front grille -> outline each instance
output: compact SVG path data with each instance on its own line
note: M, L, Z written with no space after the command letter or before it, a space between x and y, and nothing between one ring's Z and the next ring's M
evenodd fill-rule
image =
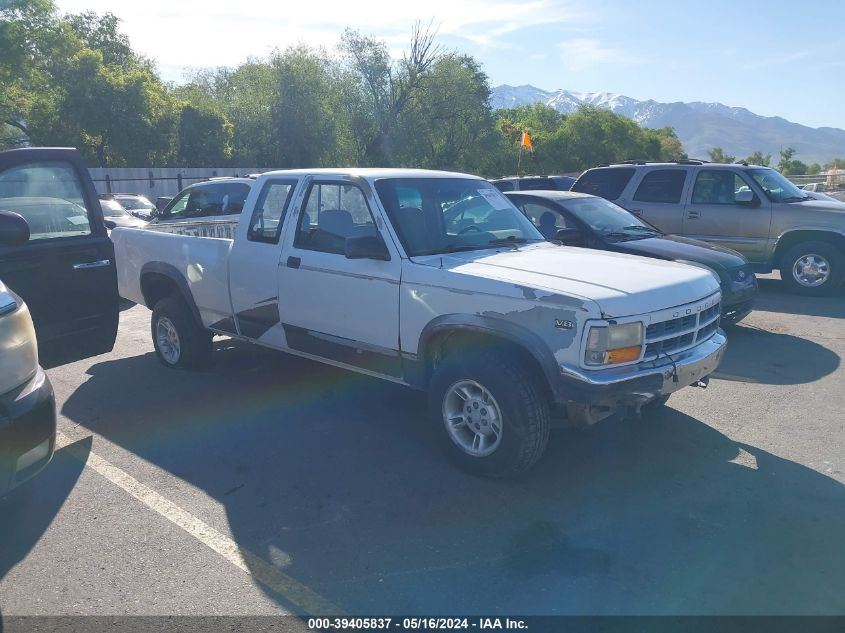
M664 354L670 354L690 348L712 336L718 330L720 315L720 302L695 314L675 318L651 324L646 329L646 346L643 360L653 360Z

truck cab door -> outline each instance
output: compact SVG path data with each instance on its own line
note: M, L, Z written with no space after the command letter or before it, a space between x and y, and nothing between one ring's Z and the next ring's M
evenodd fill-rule
M81 156L75 149L26 148L0 152L0 210L18 213L27 221L30 233L29 240L23 243L0 245L0 278L28 304L36 330L40 355L48 365L105 353L112 349L117 331L119 307L114 250L104 223L97 195Z
M213 324L211 328L223 333L236 334L272 347L285 348L285 338L280 324L278 280L276 270L280 264L282 232L295 196L299 178L275 177L254 186L246 201L241 219L235 231L235 242L229 256L229 280L233 317Z
M304 182L304 194L285 230L282 260L279 264L279 309L288 348L292 351L383 376L401 377L399 346L399 286L401 274L401 261L398 251L386 231L386 221L367 182L351 177L322 177Z
M759 191L755 184L737 171L726 169L700 169L696 175L689 201L685 206L683 221L683 235L736 250L753 263L764 263L767 258L767 249L772 213L772 208L768 198ZM737 200L738 195L749 191L753 194L751 203L744 203Z

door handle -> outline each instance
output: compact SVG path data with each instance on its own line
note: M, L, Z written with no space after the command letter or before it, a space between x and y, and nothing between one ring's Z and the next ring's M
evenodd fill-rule
M301 266L301 258L292 256L289 256L287 260L287 267L297 269Z
M694 211L689 211L687 215L688 219L697 219L701 216L699 211L696 211L692 210Z
M106 259L90 262L78 263L73 265L73 270L83 270L96 268L107 267L111 264L110 260Z

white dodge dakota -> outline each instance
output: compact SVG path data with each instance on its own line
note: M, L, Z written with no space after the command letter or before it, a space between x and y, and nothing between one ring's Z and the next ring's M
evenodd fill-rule
M660 406L677 388L705 384L724 354L726 339L719 327L720 304L719 283L709 271L671 262L562 246L545 241L536 228L492 185L477 177L456 173L401 169L326 169L277 171L260 175L253 185L232 240L129 229L113 229L121 296L152 308L152 335L156 354L167 367L197 367L211 360L213 335L225 335L428 391L431 414L449 454L465 469L501 477L528 469L544 452L552 419L567 419L570 424L590 424L622 408Z

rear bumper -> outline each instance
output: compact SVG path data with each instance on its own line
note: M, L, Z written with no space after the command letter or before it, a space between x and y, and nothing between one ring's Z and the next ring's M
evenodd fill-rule
M715 371L721 361L726 349L727 339L721 328L710 338L691 349L672 355L671 359L665 356L651 362L593 371L561 367L561 387L557 392L563 396L557 399L562 403L566 401L592 405L615 406L638 406L661 396L670 394L684 387L693 385Z
M39 367L35 375L24 385L0 397L0 495L4 494L36 474L48 464L54 452L56 429L56 406L52 387L44 371Z

